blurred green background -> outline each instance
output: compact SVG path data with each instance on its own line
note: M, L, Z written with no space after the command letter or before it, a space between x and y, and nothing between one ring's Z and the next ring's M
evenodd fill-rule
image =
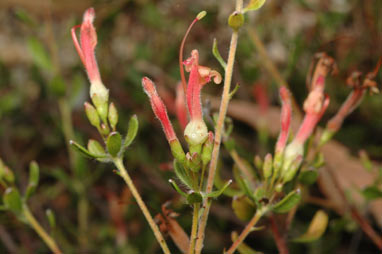
M68 136L74 137L83 144L90 138L99 139L97 131L88 124L82 104L89 99L87 78L70 36L70 27L80 24L84 10L91 6L95 7L98 42L96 53L103 81L110 90L110 99L116 104L120 114L119 130L125 130L130 115L137 114L140 122L138 137L127 154L126 165L153 215L159 213L161 204L172 199L172 208L180 215L177 219L186 231L190 232L191 210L168 185L167 179L174 175L167 168L172 156L159 123L155 119L140 83L142 76L147 75L155 81L170 110L179 76L178 53L181 40L188 26L198 12L206 10L208 15L194 27L186 43L185 58L194 47L200 51L201 63L223 72L211 52L213 38L217 39L221 54L226 58L231 31L227 25L227 18L234 8L234 0L201 1L169 0L61 1L29 0L1 0L0 5L0 156L15 173L21 190L26 187L28 162L35 160L40 164L42 180L37 192L29 202L31 209L44 227L49 228L44 212L49 207L56 214L57 228L53 233L66 253L161 253L149 228L122 180L113 173L113 166L86 160L67 151ZM264 67L263 62L247 32L247 28L255 29L263 42L271 58L289 84L300 105L306 96L305 81L309 65L315 53L325 51L337 61L340 73L328 79L327 92L331 97L331 104L323 119L323 124L336 112L350 91L344 82L352 71L359 70L365 73L373 69L382 53L382 1L378 0L269 0L259 11L246 15L246 28L241 30L233 80L241 85L234 99L256 103L252 95L252 84L260 82L266 86L270 102L278 106L277 85ZM365 149L372 159L382 161L382 95L367 96L361 105L345 122L336 139L347 146L356 155L360 149ZM290 244L290 253L377 253L375 249L348 218L331 213L331 223L326 235L319 241L307 245ZM7 212L0 214L0 253L48 253L45 246L35 233ZM208 225L205 253L220 253L223 245L227 247L231 244L230 234L232 230L240 231L244 224L233 215L229 198L224 197L214 204ZM255 154L272 151L273 139L268 145L260 144L257 131L242 123L235 122L234 135L240 145L242 156L251 160ZM278 252L268 230L251 234L247 242L256 249L268 253ZM300 208L290 234L297 235L302 232L318 207L311 205L305 205ZM84 201L88 210L79 230L78 206ZM202 92L215 95L221 93L221 85L208 85ZM232 163L224 150L221 156L228 161L227 168ZM181 130L173 116L176 129L181 137ZM382 76L380 71L376 82L382 84ZM68 121L72 117L73 133ZM169 239L170 247L176 249Z

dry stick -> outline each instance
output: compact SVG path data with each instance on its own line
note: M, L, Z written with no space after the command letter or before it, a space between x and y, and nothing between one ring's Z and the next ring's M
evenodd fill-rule
M232 245L225 253L226 254L234 254L234 253L239 246L244 240L250 232L252 232L253 227L254 227L259 220L261 218L265 211L264 209L258 209L253 217L246 226L242 232L236 240Z
M256 47L263 61L265 67L271 75L275 80L278 86L279 87L284 86L288 88L290 91L288 83L283 79L280 73L272 61L267 52L263 43L256 32L254 28L249 28L247 31ZM292 103L293 107L299 118L302 118L302 113L293 95L291 95Z
M217 165L222 136L223 127L225 118L227 111L228 105L230 98L230 90L234 63L238 39L238 31L234 30L232 34L228 57L226 70L225 71L224 85L222 97L217 124L215 130L215 139L211 159L206 189L207 194L212 191ZM205 229L207 222L210 207L211 203L209 199L205 199L203 206L204 210L202 215L200 219L195 252L196 254L200 254L203 247L203 243L205 234ZM242 9L243 5L243 0L236 0L236 11L240 13Z
M128 174L123 164L122 159L119 158L114 160L114 163L118 169L121 176L125 181L129 188L132 194L137 202L139 206L154 234L164 253L166 254L170 254L170 251L157 225L152 217L140 195L135 186L132 180Z
M271 226L271 230L273 234L276 244L280 254L287 254L289 253L287 245L284 237L280 235L279 229L278 229L276 221L274 215L271 215L270 218Z
M59 254L63 253L59 248L54 239L46 232L35 218L26 205L24 205L23 208L23 212L26 219L30 225L36 232L47 245L51 251L55 254Z
M350 211L353 218L359 225L363 231L372 241L379 249L380 250L382 250L382 237L377 234L376 232L369 223L359 212L356 207L349 203L347 199L344 191L340 186L339 182L337 178L332 171L332 170L328 169L327 171L332 179L334 183L335 189L336 187L338 191L345 204Z

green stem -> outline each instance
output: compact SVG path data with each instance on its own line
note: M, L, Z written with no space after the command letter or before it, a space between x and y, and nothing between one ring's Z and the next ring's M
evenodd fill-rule
M194 204L193 214L192 227L191 233L190 240L189 254L194 254L195 249L195 245L197 234L198 221L200 208L200 204L198 203L196 204Z
M219 113L218 119L215 130L215 141L212 153L206 189L207 194L212 191L218 160L220 148L222 137L222 133L225 119L230 98L230 92L233 68L237 46L238 38L238 31L233 29L229 51L226 70L225 71L224 85L221 103ZM204 210L200 220L197 239L196 244L195 253L200 254L203 247L204 237L205 233L205 229L207 222L209 210L211 203L208 198L204 200L203 206ZM243 0L236 0L236 11L241 13L243 5Z
M252 229L257 223L264 213L265 209L258 209L253 217L246 226L244 230L242 232L229 249L224 253L229 254L234 254L235 251L244 240L247 236L252 230Z
M137 203L146 219L163 251L166 254L170 254L170 251L157 225L152 217L134 184L132 180L127 172L126 168L124 166L121 158L114 159L114 163L118 169L121 176L124 180L129 188Z
M30 211L27 205L23 205L23 212L26 219L30 225L36 232L46 244L54 254L59 254L63 253L59 248L55 241L42 227Z

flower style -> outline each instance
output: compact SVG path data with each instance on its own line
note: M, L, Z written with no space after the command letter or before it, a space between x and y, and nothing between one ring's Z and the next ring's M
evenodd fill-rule
M81 25L74 26L71 31L72 38L76 49L86 70L91 84L90 91L90 95L92 99L96 95L97 98L94 98L101 103L93 102L96 104L100 104L108 101L108 90L102 83L97 63L95 56L95 48L97 44L97 35L93 23L95 16L95 12L93 8L90 8L85 11L83 18L83 21ZM78 40L76 34L76 29L80 27L80 43Z

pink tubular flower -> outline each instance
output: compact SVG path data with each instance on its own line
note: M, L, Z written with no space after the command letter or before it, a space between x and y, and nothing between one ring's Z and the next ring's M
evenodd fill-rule
M328 96L324 95L323 91L325 85L325 81L323 75L317 78L316 84L313 87L306 100L304 103L304 110L306 114L302 123L295 137L295 141L299 143L304 144L306 140L312 133L319 120L320 120L326 110L328 106L330 101Z
M290 93L288 89L286 87L282 86L279 91L281 100L282 101L281 118L281 129L276 146L276 153L282 153L286 145L286 143L288 139L291 121L292 113L292 111Z
M176 91L176 99L175 103L176 115L180 125L183 131L185 129L188 122L187 109L185 101L185 95L183 89L181 81L177 86Z
M142 80L142 85L144 90L148 96L150 100L153 111L156 116L159 120L160 121L165 133L167 139L169 143L177 139L176 135L173 128L168 116L166 108L163 102L160 98L157 92L154 84L149 78L145 77Z
M268 111L269 107L269 101L267 91L265 85L259 82L253 85L253 91L252 89L253 96L258 104L260 109L260 114L262 115L266 115Z
M77 51L85 67L88 74L89 79L91 82L100 80L100 76L97 64L95 57L95 53L94 53L97 42L97 37L93 23L95 16L95 12L93 8L90 8L85 11L82 24L76 26L71 29L72 38ZM78 42L75 31L80 26L80 43Z
M208 135L207 127L203 120L202 108L201 103L201 99L200 95L202 87L212 79L216 83L220 83L222 79L219 73L207 67L199 65L199 54L197 50L192 50L191 57L184 61L185 69L190 72L187 88L186 95L187 104L190 117L190 121L185 128L184 135L188 143L192 145L199 145L203 143L206 139Z
M104 102L108 100L108 91L102 83L97 63L95 56L95 49L97 42L97 35L93 23L95 16L95 12L93 8L90 8L85 11L83 18L83 21L81 25L74 26L71 31L72 38L76 49L84 65L88 75L91 84L90 91L90 95L92 98L96 94L101 102ZM78 42L76 34L76 29L80 26L80 43Z

